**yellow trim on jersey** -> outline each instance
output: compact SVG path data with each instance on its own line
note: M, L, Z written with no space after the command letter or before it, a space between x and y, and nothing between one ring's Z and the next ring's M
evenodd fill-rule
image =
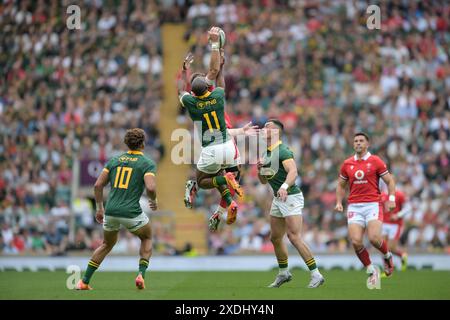
M108 173L109 173L109 169L105 168L103 168L103 171L107 172Z
M151 175L151 176L155 176L155 174L151 172L148 172L144 174L144 176Z
M126 153L130 154L139 155L143 155L143 152L139 151L130 150Z
M279 141L272 145L267 148L269 150L267 151L272 151L282 143L282 142L280 139Z
M206 93L200 96L197 96L197 98L202 99L208 97L211 93L212 92L208 91Z

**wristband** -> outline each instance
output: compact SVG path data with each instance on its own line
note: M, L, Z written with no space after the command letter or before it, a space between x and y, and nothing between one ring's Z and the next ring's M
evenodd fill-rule
M220 43L218 42L211 42L211 49L214 50L219 50L220 48Z
M395 202L396 198L395 199L395 195L389 195L389 201Z
M103 204L101 201L100 203L96 202L96 210L103 210L104 208L103 209Z
M286 190L290 187L289 186L287 183L283 183L280 188L282 188Z

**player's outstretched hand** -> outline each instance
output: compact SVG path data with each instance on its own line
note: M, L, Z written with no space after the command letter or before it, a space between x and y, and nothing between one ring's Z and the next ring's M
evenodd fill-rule
M149 199L149 205L150 209L154 210L153 211L157 210L157 201L156 199L154 200Z
M254 136L258 134L260 130L258 125L252 125L252 122L249 122L242 128L245 135L248 136Z
M194 60L194 56L193 53L189 52L185 58L183 62L183 70L185 70L189 69L191 64L192 64Z
M219 30L221 30L217 27L215 27L213 26L208 32L208 39L212 42L219 42Z
M98 209L96 212L96 213L95 217L97 222L101 224L103 224L104 216L104 209Z
M335 207L335 211L342 212L343 212L343 205L341 203L337 203Z

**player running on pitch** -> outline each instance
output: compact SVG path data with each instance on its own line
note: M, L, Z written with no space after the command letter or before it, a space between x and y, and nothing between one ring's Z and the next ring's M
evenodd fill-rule
M379 177L388 185L389 197L387 204L389 210L395 209L395 183L393 178L390 174L385 163L378 157L368 152L369 142L369 138L367 134L360 132L354 135L353 146L356 154L345 160L340 170L336 192L336 211L343 212L343 206L342 202L345 196L347 184L350 188L350 194L348 200L349 205L347 209L348 229L349 235L356 254L365 267L369 276L367 280L367 286L369 289L380 288L380 272L378 267L373 265L368 252L363 243L363 237L366 229L370 243L383 254L384 260L384 269L387 276L391 275L394 269L392 254L388 249L387 242L383 240L381 232L383 216L383 210L381 204L379 185Z
M401 270L405 271L407 267L407 253L399 248L399 240L403 230L404 217L410 212L411 208L409 204L406 200L406 196L402 191L396 190L395 197L396 206L394 210L391 211L387 208L389 197L384 191L381 195L381 201L383 209L383 219L382 234L388 242L388 247L392 254L398 256L401 260Z
M274 282L268 287L279 287L284 283L288 282L292 279L292 275L288 269L288 253L286 245L283 241L284 236L286 233L289 240L303 259L311 273L311 278L308 288L316 288L324 283L324 278L318 270L315 259L310 249L301 237L302 227L302 211L304 204L304 200L303 195L300 189L295 183L298 173L296 164L294 160L292 151L280 140L284 125L278 120L272 119L267 121L262 132L263 137L267 139L267 152L264 157L258 161L258 177L261 183L270 185L273 190L274 196L270 212L271 241L272 241L279 267L279 272Z
M144 155L142 151L145 145L145 133L141 128L128 129L124 138L124 143L128 146L129 151L109 160L96 182L94 187L96 203L96 219L98 223L102 223L104 236L103 244L95 250L89 262L84 277L77 283L76 290L92 290L89 284L92 276L107 255L112 249L116 243L121 225L140 238L141 242L140 250L139 271L134 283L138 289L145 289L145 274L152 252L152 232L150 222L146 214L142 212L139 201L145 187L149 201L149 205L152 210L157 210L156 187L156 165L152 160ZM105 209L103 205L103 189L111 181L111 188Z

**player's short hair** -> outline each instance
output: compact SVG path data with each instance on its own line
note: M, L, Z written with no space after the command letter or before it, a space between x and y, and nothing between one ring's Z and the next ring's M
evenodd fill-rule
M129 129L127 130L124 138L124 142L128 147L131 150L137 150L143 147L144 147L145 139L145 133L143 129L139 128L132 128L134 129Z
M280 120L274 118L267 120L267 122L265 123L271 122L275 124L275 125L279 127L282 132L284 131L284 127L283 123Z
M205 77L196 77L192 82L191 87L192 92L197 96L201 96L201 95L205 94L208 89L208 85L206 81Z
M369 135L363 132L358 132L354 134L354 138L358 136L364 136L367 141L369 142L370 140L369 136L367 136Z
M191 83L198 77L203 77L207 76L203 73L199 72L196 72L192 73L192 74L190 78L190 83Z

